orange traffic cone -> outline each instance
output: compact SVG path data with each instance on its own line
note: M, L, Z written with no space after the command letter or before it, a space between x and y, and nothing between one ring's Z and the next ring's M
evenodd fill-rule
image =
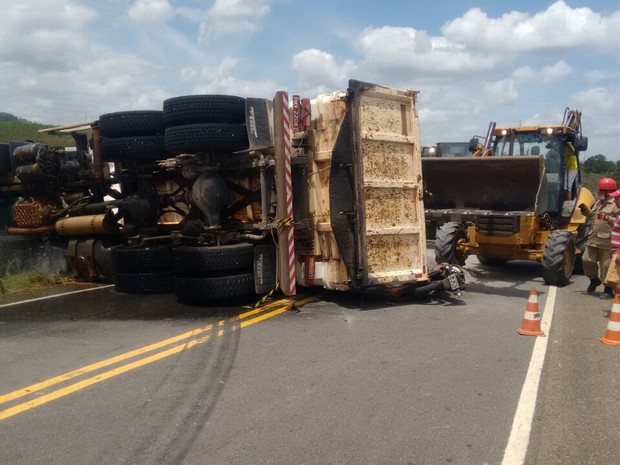
M598 339L603 343L609 345L620 345L620 295L616 294L614 300L610 314L608 323L605 335Z
M520 335L541 336L545 336L545 333L541 329L541 316L538 305L536 290L532 288L528 300L521 326L520 328L516 330Z

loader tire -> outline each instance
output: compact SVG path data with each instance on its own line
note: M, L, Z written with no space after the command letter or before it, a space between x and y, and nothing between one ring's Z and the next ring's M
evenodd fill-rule
M467 235L463 224L456 222L449 222L442 225L437 231L435 242L435 256L436 264L447 263L459 265L463 266L468 255L458 249L459 244L467 241Z
M196 303L201 303L213 301L219 301L231 299L238 299L252 295L255 293L253 272L223 276L207 277L192 277L174 276L174 289L175 294L181 302Z
M99 117L99 123L100 133L102 137L122 137L148 135L163 134L164 129L163 112L156 110L148 111L133 111L117 112L104 114Z
M186 153L191 154L216 150L227 151L232 152L247 149L249 144L246 127L245 125L237 124L191 124L180 126L175 126L166 128L165 133L165 147L168 153L174 155Z
M173 254L173 268L175 276L210 275L216 274L223 275L242 271L246 272L253 269L254 249L254 245L247 243L239 243L220 246L201 247L199 246L184 246L175 248Z
M172 251L170 247L161 245L162 246L144 247L137 247L123 246L112 249L112 262L114 270L121 273L141 273L161 271L170 271L172 267Z
M574 237L571 233L565 230L554 230L546 241L543 253L542 270L542 276L546 284L562 287L568 285L573 273L576 249Z
M118 292L134 294L152 294L172 292L174 283L172 272L155 272L153 273L116 273L115 290Z
M245 124L245 99L241 97L226 95L188 95L184 96L175 97L165 100L163 104L163 114L165 126L168 127L199 123L220 123Z

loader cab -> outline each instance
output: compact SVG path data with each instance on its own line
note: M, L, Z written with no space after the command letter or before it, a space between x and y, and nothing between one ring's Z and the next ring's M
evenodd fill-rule
M537 212L546 212L553 216L562 213L563 202L566 198L565 190L571 193L567 196L574 199L576 197L579 183L579 172L574 184L569 185L569 179L565 173L566 162L564 154L571 151L577 155L578 150L582 148L581 140L586 138L578 138L573 134L565 132L564 128L529 128L525 130L513 129L498 129L495 133L493 143L493 151L495 156L532 156L543 157L545 169L544 176L541 180Z

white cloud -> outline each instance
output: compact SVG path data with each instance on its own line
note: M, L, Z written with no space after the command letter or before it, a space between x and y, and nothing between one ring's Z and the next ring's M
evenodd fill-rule
M581 106L586 106L591 109L592 114L608 114L612 112L617 113L620 103L620 97L617 92L612 92L606 88L602 87L597 87L578 92L571 97Z
M521 66L514 70L512 74L514 80L516 84L530 83L536 81L538 78L539 74L536 70L529 66Z
M577 47L602 47L608 49L617 49L619 42L616 32L620 24L620 14L616 13L608 17L603 17L588 7L571 8L563 1L557 1L541 12L531 15L527 13L512 11L497 19L490 18L478 8L471 9L461 17L447 23L441 30L448 41L462 44L472 49L496 52L515 52L520 53L536 51L565 50Z
M260 17L266 15L270 10L270 1L262 0L215 0L209 11L211 17L216 20L235 20L239 18L243 18Z
M131 6L128 11L128 16L133 22L141 24L160 23L165 22L174 16L174 10L168 1L169 0L136 0Z
M564 60L557 61L555 64L543 67L541 75L543 84L554 84L566 77L570 75L573 70L571 66Z
M182 69L180 73L181 81L187 86L191 88L191 93L200 94L227 94L236 95L244 97L253 96L251 97L272 98L277 90L283 90L282 86L275 81L271 80L246 80L235 78L235 70L239 63L239 59L231 57L226 57L216 66L205 66L201 69L189 68Z
M3 2L0 6L2 13L2 27L0 27L0 63L5 62L19 63L47 68L66 69L74 65L79 58L88 50L82 39L83 32L97 17L96 10L82 5L76 1L47 0L37 2L36 9L26 2Z
M493 57L483 57L467 50L460 44L447 41L441 37L431 37L426 32L407 27L395 27L387 26L379 28L367 28L361 34L358 41L363 58L363 64L367 69L387 75L396 72L402 74L418 73L422 75L433 74L441 80L443 72L449 75L477 73L482 73L491 69L504 60L500 55Z
M356 66L352 61L348 60L338 63L334 56L326 52L315 49L308 49L295 54L292 60L292 68L297 74L297 79L301 88L300 90L306 93L314 92L318 94L341 89L345 87L349 78L356 72Z
M520 84L528 84L535 83L541 85L547 85L554 84L566 77L570 75L573 69L565 60L561 60L553 64L545 66L538 70L528 66L523 66L516 69L512 74L515 83Z
M596 70L588 70L585 74L587 80L591 83L597 83L606 80L617 80L620 76L620 71Z
M589 137L588 155L595 155L601 153L605 155L607 159L620 160L620 153L617 148L618 135L620 131L620 121L617 115L617 110L620 104L620 89L616 88L594 87L576 93L571 96L583 114L584 134Z
M198 38L198 43L203 44L209 44L221 36L231 34L237 34L241 32L256 32L259 28L260 22L260 18L264 17L271 12L271 3L279 0L215 0L209 9L200 14L196 14L196 11L188 10L183 10L183 14L194 19L199 18L201 22L199 27Z
M498 81L485 83L483 86L486 100L493 103L493 105L498 106L510 104L515 102L519 99L519 94L514 84L514 80L512 78L509 78Z

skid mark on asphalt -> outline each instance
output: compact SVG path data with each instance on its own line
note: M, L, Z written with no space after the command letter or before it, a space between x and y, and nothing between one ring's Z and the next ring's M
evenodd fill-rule
M1 421L79 391L93 385L203 344L215 337L220 337L224 335L224 319L216 325L210 324L126 353L97 362L0 396L0 405L27 396L36 396L35 398L10 407L0 411L0 421ZM235 330L237 326L241 329L281 314L289 310L294 306L299 307L317 299L321 295L313 295L307 298L302 295L295 299L282 299L262 307L245 312L233 318L234 324L231 330ZM93 376L49 392L45 389L73 379L131 359L138 357L138 359L97 374ZM144 357L139 357L165 347L169 348Z

